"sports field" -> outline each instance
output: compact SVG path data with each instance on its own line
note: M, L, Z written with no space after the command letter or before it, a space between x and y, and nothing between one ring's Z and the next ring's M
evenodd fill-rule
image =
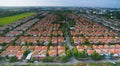
M28 13L24 13L16 15L6 17L0 18L0 26L3 25L5 25L19 20L32 15L36 13L31 12L33 13L30 12Z

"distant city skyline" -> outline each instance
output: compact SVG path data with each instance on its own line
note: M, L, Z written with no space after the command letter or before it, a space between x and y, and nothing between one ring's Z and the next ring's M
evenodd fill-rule
M0 2L0 6L72 6L75 7L73 6L77 7L75 6L80 7L101 7L116 8L120 8L120 0L3 0L1 1Z

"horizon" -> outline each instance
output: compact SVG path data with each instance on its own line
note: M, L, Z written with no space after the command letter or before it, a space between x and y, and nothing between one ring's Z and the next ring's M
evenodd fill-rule
M6 8L10 7L8 8L28 8L33 7L46 8L100 8L113 9L120 9L120 7L115 7L117 8L113 7L95 7L83 6L0 6L0 8L4 8L2 7Z
M93 7L108 8L120 8L120 4L119 6L120 2L120 0L86 0L82 1L84 0L79 0L73 1L73 0L68 2L67 0L56 0L50 1L52 0L45 0L47 1L43 0L35 0L37 1L29 0L30 1L22 0L16 0L18 1L14 0L3 0L5 1L0 1L0 7Z

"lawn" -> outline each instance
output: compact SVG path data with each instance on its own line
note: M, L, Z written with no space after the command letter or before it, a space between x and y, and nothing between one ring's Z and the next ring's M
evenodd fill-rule
M27 13L24 13L16 15L6 17L0 18L0 26L3 25L5 25L19 20L32 15L36 13L30 12Z

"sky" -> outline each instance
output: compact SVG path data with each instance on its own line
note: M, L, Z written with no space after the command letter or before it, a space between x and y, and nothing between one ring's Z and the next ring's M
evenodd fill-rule
M116 8L120 8L120 0L1 0L0 2L0 6L70 6L85 7L107 7Z

